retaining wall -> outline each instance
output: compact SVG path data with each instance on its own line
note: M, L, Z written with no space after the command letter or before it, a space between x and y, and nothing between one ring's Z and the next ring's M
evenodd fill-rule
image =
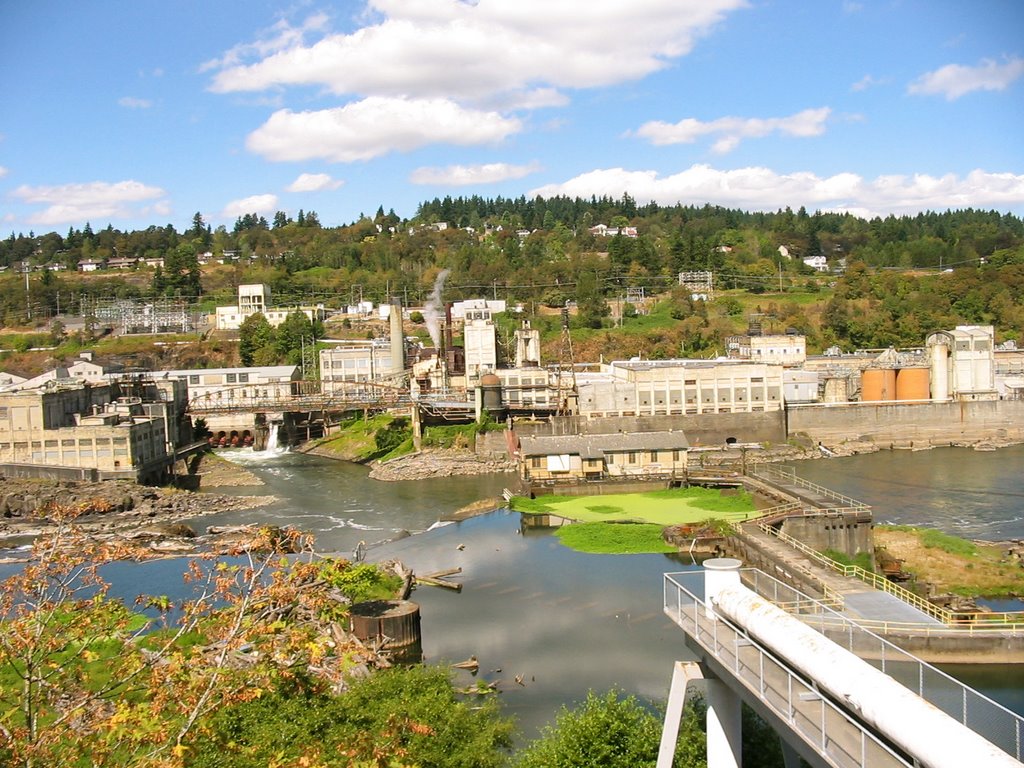
M794 407L787 410L788 434L792 436L805 436L828 445L850 440L861 440L888 447L942 446L960 442L995 441L1024 441L1024 401L1003 400L905 404L887 403L845 404L832 406Z

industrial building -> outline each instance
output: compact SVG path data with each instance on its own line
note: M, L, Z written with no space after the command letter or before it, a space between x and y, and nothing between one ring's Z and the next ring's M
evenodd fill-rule
M783 410L783 369L781 365L723 360L676 360L641 360L621 361L602 364L600 373L576 373L579 415L590 417L757 412Z
M156 482L166 477L172 469L176 445L192 436L185 413L185 387L181 382L135 378L119 382L89 384L71 380L54 380L41 387L0 394L0 463L6 476L46 476L71 479L127 479L142 482Z
M323 321L326 316L326 311L323 303L312 306L299 306L271 307L271 291L268 285L261 284L244 284L238 286L238 301L236 306L216 306L216 330L238 330L246 319L255 314L262 314L273 327L279 327L291 313L300 312L306 315L311 322Z
M998 398L995 382L994 326L962 325L950 331L940 331L930 334L926 340L930 364L932 398L938 400L993 400Z
M335 346L319 350L320 378L326 392L330 391L336 384L360 382L377 382L383 379L389 379L404 372L404 357L397 358L400 367L395 368L396 359L389 339L375 339L364 341L334 341Z
M783 334L753 335L749 334L728 337L726 341L726 353L729 358L789 366L801 366L806 360L806 337L799 334Z

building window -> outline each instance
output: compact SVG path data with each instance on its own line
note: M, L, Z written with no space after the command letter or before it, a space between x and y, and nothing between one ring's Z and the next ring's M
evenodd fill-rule
M249 379L249 373L239 373L238 376L238 383L248 383Z
M9 410L7 406L2 406L0 409L0 419L6 420L9 419Z
M540 469L542 466L542 457L536 456L531 457L531 469Z
M679 462L680 458L680 450L676 449L672 451L672 459L675 463Z
M651 451L650 454L650 462L655 463L658 461L658 452L656 451Z
M237 374L226 374L225 381L230 384L237 382Z
M196 385L200 384L200 375L188 375L188 383L192 385Z
M631 464L635 464L637 460L637 455L635 451L630 451L627 456L627 463Z

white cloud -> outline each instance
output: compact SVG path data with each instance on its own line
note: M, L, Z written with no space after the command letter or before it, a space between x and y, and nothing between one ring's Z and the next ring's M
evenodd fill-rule
M832 111L829 107L804 110L786 117L770 118L749 118L725 117L705 122L690 117L673 124L657 121L647 122L634 131L627 134L646 139L656 146L662 146L683 143L691 143L704 136L719 136L712 146L713 152L724 153L731 151L745 138L760 138L774 133L805 138L824 134L826 122Z
M366 18L380 19L349 34L328 33L307 45L309 25L297 29L282 23L273 29L265 40L238 47L204 67L216 71L210 87L217 92L254 91L288 85L319 85L337 94L431 97L475 100L542 87L583 88L624 82L651 74L692 49L696 39L732 11L747 5L746 0L634 0L628 4L535 0L469 3L458 0L368 0Z
M868 73L858 81L851 85L851 90L855 92L860 92L876 86L884 84L888 82L888 78L876 78Z
M454 165L442 168L432 167L423 167L415 169L409 177L410 183L428 185L463 186L494 183L506 180L522 178L539 170L540 166L536 163L525 165L513 165L505 163L493 163L476 165Z
M67 223L78 224L116 219L129 219L142 217L157 204L147 207L140 207L135 204L164 197L166 193L160 187L149 186L133 180L117 182L94 182L53 186L19 186L11 194L16 198L30 204L41 204L48 207L26 219L29 223L51 225Z
M277 209L278 197L273 194L255 195L229 202L220 214L222 218L236 218L249 214L262 214L274 213Z
M9 171L6 167L0 166L0 178L4 177Z
M118 100L118 104L123 107L131 109L149 109L152 105L152 100L130 97L123 97Z
M392 151L408 151L433 143L472 145L495 143L520 130L522 125L518 119L504 117L497 113L464 108L447 99L412 99L372 97L342 107L318 111L296 112L287 109L275 112L265 124L250 134L247 140L248 150L274 161L300 161L318 158L336 162L349 162L371 159Z
M953 64L947 65L921 76L908 86L908 93L927 95L939 94L951 101L972 92L980 90L999 91L1004 90L1024 74L1024 59L1017 57L1009 57L1001 64L987 58L975 67Z
M269 56L281 51L302 46L307 35L324 29L329 21L325 14L319 13L309 17L296 29L285 20L281 20L264 32L264 36L255 42L238 45L228 50L222 57L207 61L199 67L201 72L238 66L247 59Z
M338 188L344 184L344 181L333 179L330 175L322 173L318 174L302 173L285 190L289 192L312 192L333 190Z
M1024 206L1024 174L994 173L976 170L962 177L951 174L935 177L924 174L909 176L880 176L871 182L854 173L842 173L823 178L809 172L781 174L762 166L720 171L707 165L695 165L679 173L662 177L655 171L632 171L620 168L594 170L558 184L549 184L531 191L529 195L587 197L592 195L617 197L627 192L640 202L654 201L665 205L710 203L750 210L775 210L803 205L810 209L846 211L864 216L912 214L920 211L970 207L983 208L1008 208Z

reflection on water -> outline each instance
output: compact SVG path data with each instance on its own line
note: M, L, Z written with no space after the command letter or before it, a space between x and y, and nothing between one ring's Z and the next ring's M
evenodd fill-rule
M521 530L519 515L503 510L454 524L434 527L441 517L481 498L498 497L515 476L452 477L401 483L371 482L364 467L300 454L284 454L268 459L251 459L246 466L267 484L228 492L276 495L281 500L265 508L207 516L191 522L196 526L248 522L291 523L315 534L318 550L350 553L361 540L371 544L394 539L404 531L423 533L368 548L368 560L401 559L421 574L461 566L462 593L422 586L412 597L422 606L423 652L428 663L458 662L474 654L480 660L479 678L499 681L506 712L516 716L527 738L553 719L561 705L581 700L589 689L604 691L615 686L644 698L666 699L673 661L689 658L681 631L661 613L662 573L685 569L682 559L663 555L589 555L566 550L548 530ZM1019 473L1024 447L989 453L947 449L924 452L890 452L840 459L802 462L796 467L799 475L874 505L878 520L935 525L953 533L988 538L1024 538L1021 510L1024 485ZM120 594L131 601L139 592L175 594L180 588L180 561L117 565L108 571ZM1012 709L1024 713L1024 668L959 666L949 671ZM456 671L457 681L469 683L469 672Z
M491 497L498 499L503 488L514 483L514 475L463 476L391 483L369 480L366 467L315 456L288 452L268 456L261 452L246 454L244 449L233 453L233 458L264 481L265 486L210 489L218 493L276 495L280 501L262 508L209 515L189 521L199 531L210 525L270 522L291 525L314 534L319 551L351 553L361 540L370 546L409 533L426 531L443 517L472 502Z

